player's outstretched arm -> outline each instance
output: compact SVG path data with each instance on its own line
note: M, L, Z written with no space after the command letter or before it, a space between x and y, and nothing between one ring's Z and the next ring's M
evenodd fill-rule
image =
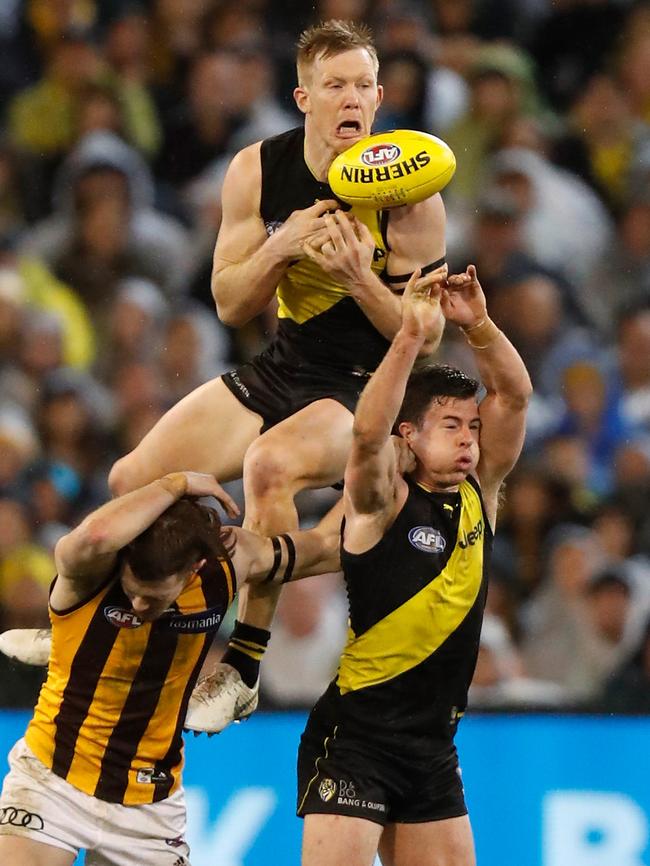
M324 231L323 214L337 207L337 202L333 200L319 201L310 208L293 212L280 229L268 236L260 214L261 178L260 147L259 142L239 152L232 161L226 173L222 191L222 221L214 253L212 277L212 291L220 319L226 324L239 327L264 310L273 297L278 283L291 261L303 257L302 242L307 238L313 238Z
M294 532L270 538L263 537L243 529L232 527L228 531L234 535L235 549L232 558L238 575L252 583L261 584L280 584L314 575L340 570L340 537L343 514L343 503L340 499L314 528L309 530Z
M106 503L86 517L77 527L60 539L55 548L55 558L59 578L79 584L97 583L110 571L118 552L146 529L171 505L183 496L213 496L217 498L230 516L237 516L239 509L233 500L221 487L213 476L192 472L176 472L165 476L149 484Z
M346 506L346 544L354 553L357 542L366 549L377 541L392 518L399 488L404 482L398 472L397 461L391 433L403 400L409 376L425 340L438 347L446 323L441 311L440 297L446 274L441 270L420 278L417 271L407 283L402 306L402 324L381 364L362 392L355 414L352 447L346 468L344 495Z
M499 487L516 462L523 447L527 406L532 392L532 383L523 361L514 346L490 318L487 311L486 300L473 265L469 265L465 273L450 276L441 300L443 312L448 320L460 326L473 352L483 384L487 392L479 407L481 423L480 444L481 453L477 471L491 523L494 527Z

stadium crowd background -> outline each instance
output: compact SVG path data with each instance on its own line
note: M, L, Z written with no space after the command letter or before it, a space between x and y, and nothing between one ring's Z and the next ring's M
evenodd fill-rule
M220 220L219 190L228 159L241 147L301 123L291 98L295 39L304 25L331 17L365 20L373 26L379 48L384 98L375 129L417 128L442 136L457 153L458 174L443 194L448 214L448 257L452 271L476 262L493 318L506 330L527 363L535 388L524 455L505 488L480 658L470 700L474 707L595 708L610 712L650 712L650 4L599 0L325 0L316 4L292 0L2 0L0 18L0 627L47 626L47 589L53 575L52 548L59 536L108 496L106 477L112 462L135 444L168 407L204 380L225 371L264 347L274 322L273 309L236 333L218 322L210 294L211 255ZM333 574L285 588L263 669L262 690L267 707L306 707L320 694L333 672L346 629L346 600L339 577ZM42 673L0 660L0 706L31 706ZM332 501L333 491L316 491L299 499L305 521L313 520ZM475 373L463 343L449 332L442 358Z

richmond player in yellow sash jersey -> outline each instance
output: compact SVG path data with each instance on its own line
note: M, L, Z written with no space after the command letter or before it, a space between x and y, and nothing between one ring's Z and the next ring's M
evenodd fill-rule
M400 325L401 291L413 269L440 266L445 257L445 211L439 194L420 204L380 212L353 208L350 224L362 241L354 247L338 248L335 262L317 262L306 252L306 242L320 248L347 217L327 184L328 168L338 154L370 133L382 96L376 51L367 28L350 22L328 21L301 34L297 54L298 84L293 94L305 126L247 147L235 156L225 176L222 194L223 217L214 255L212 288L220 319L238 328L265 310L277 295L278 330L268 349L244 367L202 386L171 409L133 451L116 464L111 474L111 486L118 494L173 470L189 468L213 474L222 482L241 476L243 467L247 528L268 535L298 528L294 497L301 489L327 486L341 480L351 441L353 411L364 384L379 363ZM259 629L259 644L264 642L278 595L251 589L244 622ZM247 686L254 686L258 671L242 652L229 652L227 660L238 667ZM424 343L420 353L426 355L431 347ZM240 620L244 610L240 596Z
M89 862L110 866L188 866L188 847L184 839L185 813L181 775L183 763L182 731L191 694L210 646L236 590L248 581L280 582L337 568L340 519L335 508L315 530L266 539L236 527L222 529L216 512L187 497L217 496L234 517L237 507L211 476L181 471L162 478L102 506L56 544L57 573L50 594L52 642L47 678L25 735L13 748L0 799L0 863L35 866L70 866L81 848L91 852Z
M313 709L301 742L298 766L298 813L305 818L302 866L372 866L378 849L384 866L475 866L473 843L454 742L457 725L464 712L478 652L499 487L521 452L531 383L524 364L512 345L489 318L474 267L470 265L466 273L445 279L440 274L409 283L404 299L403 324L386 356L362 395L355 414L354 440L345 475L345 523L341 559L349 597L350 631L337 676ZM477 403L478 382L450 367L430 366L408 377L423 340L441 334L445 319L461 326L473 351L487 396ZM415 470L404 477L396 465L390 434L395 423L415 457Z

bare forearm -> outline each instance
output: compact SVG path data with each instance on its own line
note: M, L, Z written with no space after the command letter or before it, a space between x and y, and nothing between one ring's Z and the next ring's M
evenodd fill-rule
M392 340L400 329L402 321L401 306L401 299L392 292L374 273L370 272L363 282L350 285L349 290L352 297L377 330L388 340Z
M487 317L482 323L470 329L464 329L465 338L472 348L483 384L489 393L498 395L500 399L516 406L525 405L532 392L532 386L528 372L518 352L503 332L499 330L494 322Z
M86 547L89 553L100 556L116 552L129 543L146 529L171 505L183 496L187 489L187 483L184 473L173 473L108 502L87 517L68 537L77 547L80 555Z
M285 272L289 262L277 249L271 236L262 246L243 262L228 264L214 264L211 286L219 318L226 324L235 327L241 327L265 309L274 296L278 284Z
M356 442L370 449L380 449L389 438L403 400L409 376L424 343L424 337L409 335L401 329L395 337L386 355L366 386L363 391L356 410L353 430Z
M364 282L350 286L350 294L377 330L388 340L392 340L400 329L402 322L402 303L401 296L393 293L372 271ZM438 347L442 334L434 341L430 339L424 340L418 353L418 357L428 356L435 352Z

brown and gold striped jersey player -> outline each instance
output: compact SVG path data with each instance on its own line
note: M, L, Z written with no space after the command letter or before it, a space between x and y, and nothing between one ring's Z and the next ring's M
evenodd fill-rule
M167 798L179 788L184 760L182 730L189 699L214 636L235 594L236 582L233 565L225 559L206 563L198 573L194 573L172 607L158 620L142 623L134 613L120 583L120 565L91 598L65 612L51 609L52 647L47 677L25 737L28 746L43 764L82 792L106 801L128 805L152 803Z

